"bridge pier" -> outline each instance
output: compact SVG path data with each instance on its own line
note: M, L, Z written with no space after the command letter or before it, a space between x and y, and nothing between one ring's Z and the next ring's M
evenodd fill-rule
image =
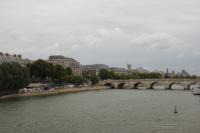
M184 85L184 90L190 90L190 88L187 84L185 87Z
M165 86L165 90L170 90L172 89L168 87L170 86Z

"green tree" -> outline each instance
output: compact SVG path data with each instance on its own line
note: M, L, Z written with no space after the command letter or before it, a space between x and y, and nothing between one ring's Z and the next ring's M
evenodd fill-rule
M22 66L16 63L4 63L0 65L0 95L8 94L10 93L14 93L18 92L18 90L28 85L28 84L30 80L30 75L29 71L26 67L22 67Z
M54 65L43 60L40 59L36 61L31 64L28 65L31 75L32 79L37 81L38 79L41 82L43 82L47 80L51 77L52 77L53 73L54 66L52 66Z
M68 73L69 72L65 69L63 69L65 68L60 65L55 65L53 68L53 70L52 79L54 83L64 83L66 81L66 77Z
M191 78L192 79L197 79L197 76L196 75L192 75Z
M99 77L97 76L91 76L87 77L88 79L89 80L90 80L92 85L95 85L99 83Z
M66 70L66 74L68 75L72 75L73 73L71 68L69 67L67 67Z
M80 85L87 82L87 78L84 77L71 75L72 76L67 76L65 80L67 84L68 83L78 85Z
M101 69L99 73L100 79L104 80L108 79L112 79L113 77L113 72L110 71L106 69Z

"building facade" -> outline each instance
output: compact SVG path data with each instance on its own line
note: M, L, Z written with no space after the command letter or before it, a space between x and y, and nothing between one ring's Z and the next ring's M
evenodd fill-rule
M119 67L112 67L109 69L115 73L120 74L128 74L128 72L125 68Z
M127 64L127 70L130 71L132 70L132 65L131 64Z
M108 69L109 71L109 66L104 64L95 64L93 65L82 65L82 67L83 75L92 76L98 76L101 69Z
M135 71L139 73L148 73L150 72L142 67L140 67L134 70Z
M187 72L187 71L183 69L180 74L181 77L187 77L191 75Z
M169 72L168 68L165 74L165 77L172 78L187 78L191 76L187 71L183 69L181 72L175 72L174 70L171 72Z
M5 63L9 63L13 62L17 63L21 65L25 65L32 62L31 61L31 60L26 59L22 59L22 56L20 55L13 54L13 55L6 53L5 54L1 52L0 53L0 64Z
M59 65L63 66L64 68L68 68L68 67L72 69L73 75L78 76L82 76L82 69L80 64L81 63L76 60L72 58L70 58L60 55L52 55L54 56L50 56L48 60L48 62L53 64L56 65L58 64Z

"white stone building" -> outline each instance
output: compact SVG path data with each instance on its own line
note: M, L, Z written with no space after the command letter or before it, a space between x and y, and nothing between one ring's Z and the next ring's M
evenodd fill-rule
M82 70L80 64L81 63L76 60L72 58L70 58L60 55L52 55L54 56L50 56L48 60L48 62L56 65L57 64L63 66L64 68L68 68L68 67L72 69L73 75L80 76L82 76Z
M83 75L98 76L101 69L108 69L109 71L109 66L104 64L95 64L91 65L82 65L82 67Z
M20 55L13 54L13 55L6 53L5 54L1 52L0 53L0 64L5 63L9 63L13 62L18 63L21 65L25 65L32 62L31 61L31 60L26 59L22 59L22 56Z
M109 69L115 73L122 74L128 74L128 72L125 68L119 67L112 67Z

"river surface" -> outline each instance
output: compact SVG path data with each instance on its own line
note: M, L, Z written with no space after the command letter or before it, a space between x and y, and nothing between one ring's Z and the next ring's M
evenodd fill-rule
M115 90L109 90L86 92L51 96L20 98L0 101L0 133L200 133L200 96L193 96L190 91L172 90L122 90ZM178 114L174 114L175 104L177 107Z

